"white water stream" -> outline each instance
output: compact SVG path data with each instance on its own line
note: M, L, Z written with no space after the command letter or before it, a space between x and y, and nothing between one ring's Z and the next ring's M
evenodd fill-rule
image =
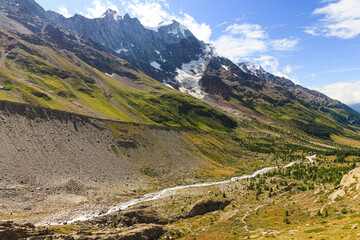
M269 167L261 169L257 171L250 175L246 175L239 177L234 177L229 180L225 181L213 182L196 184L183 186L179 186L171 188L164 189L158 192L150 193L143 196L143 197L125 202L113 207L103 214L98 214L94 213L85 215L81 215L73 219L66 222L66 224L70 224L79 221L84 221L94 219L92 218L103 216L115 212L119 210L123 210L135 205L138 204L155 200L162 198L168 193L174 192L178 190L189 188L202 187L224 184L244 179L254 178L259 175L270 171L276 169L283 168L287 168L296 164L301 163L301 161L297 161L287 164L289 165L283 166ZM313 163L316 155L305 157L310 161L306 163ZM61 225L65 223L51 223L48 225Z

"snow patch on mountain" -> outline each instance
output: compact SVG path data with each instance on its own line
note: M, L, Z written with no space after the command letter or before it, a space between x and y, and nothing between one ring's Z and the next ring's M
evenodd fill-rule
M161 65L158 63L154 61L150 63L151 66L156 69L161 70L161 66L160 68Z
M181 24L179 24L180 31L185 38L185 31L189 29L188 28Z
M170 34L177 35L178 33L177 29L173 29L169 31L168 34Z
M124 52L125 53L129 51L128 49L122 48L115 51L117 52L115 53L119 53Z
M156 27L154 27L144 26L145 29L151 30L155 32L158 32L160 28L168 28L168 34L176 35L178 37L186 38L186 31L188 31L188 28L174 20L170 22L162 22Z
M163 84L168 87L174 89L174 87L164 81L163 80Z
M119 49L114 52L119 53L124 52L125 53L129 51L129 50L124 48L123 45L123 43L121 43L121 45L120 49Z
M172 23L172 21L165 21L167 22L163 22L159 23L159 25L155 27L147 26L143 26L144 28L155 32L158 32L159 28L173 24Z
M256 75L254 76L261 77L261 75L262 75L267 73L263 67L257 64L252 63L248 61L245 61L247 62L243 62L236 65L238 65L240 69L249 74Z
M229 67L225 65L222 65L222 69L223 67L227 72L229 69Z
M206 96L205 94L201 89L199 82L203 76L205 69L205 59L201 58L200 59L192 61L188 63L182 65L181 69L176 69L176 71L177 75L175 79L180 85L180 86L179 90L184 93L189 94L200 99L202 99Z

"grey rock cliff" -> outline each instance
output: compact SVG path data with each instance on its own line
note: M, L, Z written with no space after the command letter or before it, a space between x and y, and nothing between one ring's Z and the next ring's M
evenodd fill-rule
M102 45L116 55L128 61L152 77L160 81L165 81L171 83L176 86L174 80L176 68L181 68L182 64L198 59L206 54L206 50L208 45L197 39L188 29L177 22L173 21L168 25L161 26L155 29L150 29L143 26L137 18L132 18L127 14L122 17L112 10L107 10L101 18L89 19L80 15L76 15L70 18L66 18L57 13L49 11L46 14L47 18L56 24L73 33L85 36Z

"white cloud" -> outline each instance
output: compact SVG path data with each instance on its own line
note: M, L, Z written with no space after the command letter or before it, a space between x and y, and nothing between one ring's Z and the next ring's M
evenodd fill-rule
M210 37L212 33L210 26L204 23L199 24L196 21L193 17L185 13L184 12L183 17L175 18L175 20L176 20L187 27L197 38L205 42L209 42L210 41Z
M360 67L352 67L348 68L344 68L331 70L325 71L325 73L340 73L352 71L359 71L360 69Z
M166 21L172 21L171 16L168 12L164 10L162 4L158 2L148 2L142 3L144 2L133 1L135 2L126 2L125 4L126 10L131 16L136 17L138 18L143 25L150 27L155 27L159 25L159 23Z
M216 49L218 54L222 56L227 57L236 62L237 62L241 59L249 57L257 53L263 53L267 52L271 49L277 51L286 51L293 50L298 43L300 39L295 37L291 37L282 39L271 39L266 32L260 25L256 24L242 23L244 24L233 24L227 27L223 35L216 40L212 42Z
M346 104L351 104L360 103L360 81L356 82L342 82L326 85L321 88L315 89L327 95L332 98L336 99Z
M62 6L59 7L59 13L63 15L63 16L67 18L71 17L71 15L66 7L62 5Z
M254 61L255 61L261 65L264 69L272 73L278 73L279 62L275 57L267 55L264 55L259 58L254 59Z
M295 37L289 37L291 38L287 38L274 40L271 41L271 44L274 50L281 51L286 51L294 49L294 47L298 44L300 39Z
M106 10L111 9L117 11L115 12L119 12L117 6L108 0L104 1L100 0L93 0L91 4L91 7L86 8L87 13L86 11L85 17L90 18L98 18L102 16L106 11Z
M228 26L225 32L229 32L234 35L239 35L243 37L243 38L256 39L262 39L267 38L267 36L261 26L256 24L248 24L244 23L246 24L235 24Z
M267 39L268 37L267 35L260 25L244 23L245 24L233 24L227 27L223 35L216 40L212 42L216 49L217 54L228 58L235 62L239 62L241 59L252 56L254 54L260 52L266 52L268 49Z
M282 71L287 74L293 73L292 72L293 70L291 66L289 65L288 64L285 68L284 67Z
M133 17L137 17L144 26L153 27L157 27L161 23L166 22L170 23L173 19L177 21L188 28L197 38L208 43L212 32L210 26L204 23L198 23L193 17L188 14L181 11L178 13L181 15L177 15L166 10L169 6L167 2L163 0L143 1L138 0L134 0L130 1L121 1L126 11Z
M229 35L223 35L213 43L216 49L216 53L221 56L224 56L234 61L235 62L239 62L241 58L252 55L257 52L264 52L267 50L267 46L265 42L261 40L255 39L237 38L233 36Z
M317 9L312 13L318 15L325 15L316 25L306 28L305 32L314 35L323 35L329 37L338 37L344 39L348 39L356 37L360 34L360 0L341 0L334 2L329 2L326 6Z

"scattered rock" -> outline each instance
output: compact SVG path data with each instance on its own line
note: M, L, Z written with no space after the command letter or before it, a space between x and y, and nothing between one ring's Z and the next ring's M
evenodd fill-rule
M357 229L358 228L358 224L355 224L351 226L351 229Z

